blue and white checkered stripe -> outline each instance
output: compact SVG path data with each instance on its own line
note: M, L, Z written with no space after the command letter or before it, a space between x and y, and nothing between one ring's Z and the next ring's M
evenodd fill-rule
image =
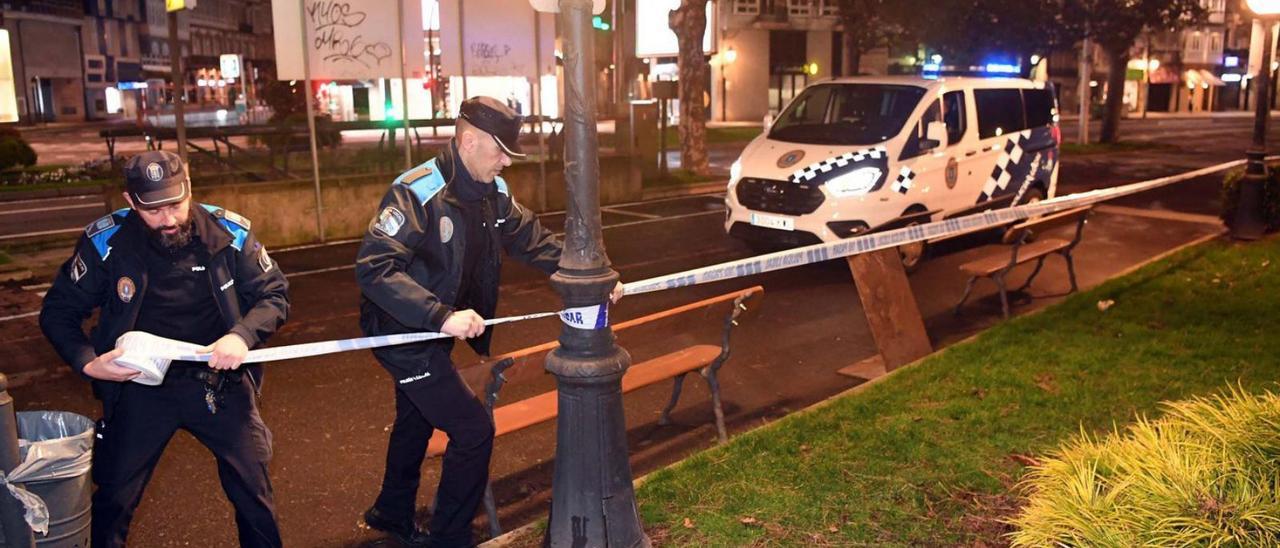
M887 157L887 150L883 147L875 147L855 152L847 153L811 164L794 172L789 178L790 182L798 183L811 181L820 175L830 172L834 169L841 168L870 159L881 159Z
M900 170L897 178L891 186L892 190L901 194L906 194L912 188L913 182L916 176L916 173L906 166L902 166Z
M985 185L978 199L978 203L990 200L999 192L1005 190L1013 179L1012 169L1021 163L1025 154L1023 146L1030 136L1030 130L1026 130L1009 136L988 180Z

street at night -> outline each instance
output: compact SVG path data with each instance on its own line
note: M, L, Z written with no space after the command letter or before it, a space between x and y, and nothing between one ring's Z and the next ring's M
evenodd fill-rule
M338 547L963 546L1276 546L1279 342L1272 336L1280 259L1280 163L1276 148L1278 0L143 0L0 2L0 356L0 545L18 548Z

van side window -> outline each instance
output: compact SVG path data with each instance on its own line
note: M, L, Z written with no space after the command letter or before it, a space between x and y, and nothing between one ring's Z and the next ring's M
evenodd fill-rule
M1019 132L1026 129L1021 91L1017 89L980 89L974 91L976 108L979 126L979 137L983 139Z
M963 90L945 93L943 100L944 120L947 126L948 144L953 145L959 142L963 137L967 129L966 124L965 97Z
M1056 111L1051 89L1022 89L1028 128L1037 128L1053 124L1053 118Z
M929 123L943 120L939 101L935 100L924 112L917 124L915 124L908 139L904 145L901 153L898 159L903 159L915 157L921 155L924 151L921 150L920 143L926 136L927 127Z

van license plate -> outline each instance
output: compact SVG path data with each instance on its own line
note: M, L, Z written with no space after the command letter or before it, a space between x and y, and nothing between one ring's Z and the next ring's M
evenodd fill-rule
M752 213L750 217L750 221L752 225L781 230L794 231L794 220L790 218Z

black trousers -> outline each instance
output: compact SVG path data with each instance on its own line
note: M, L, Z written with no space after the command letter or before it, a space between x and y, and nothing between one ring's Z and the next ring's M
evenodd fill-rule
M253 385L246 374L239 382L226 381L217 413L210 413L205 400L205 381L180 376L171 371L163 385L152 387L130 382L124 385L108 421L99 425L93 456L93 478L97 486L92 503L92 544L95 548L124 546L131 519L164 448L178 429L187 430L213 453L224 492L234 508L240 543L244 547L278 547L282 545L275 516L272 490L268 477L267 465L271 457L271 434L259 416Z
M432 377L405 384L397 383L395 392L396 416L389 441L383 485L374 506L390 519L407 520L413 519L423 463L430 438L436 428L449 435L429 529L434 547L472 546L470 524L482 502L487 483L494 436L493 425L483 406L450 364L446 367L431 367Z

